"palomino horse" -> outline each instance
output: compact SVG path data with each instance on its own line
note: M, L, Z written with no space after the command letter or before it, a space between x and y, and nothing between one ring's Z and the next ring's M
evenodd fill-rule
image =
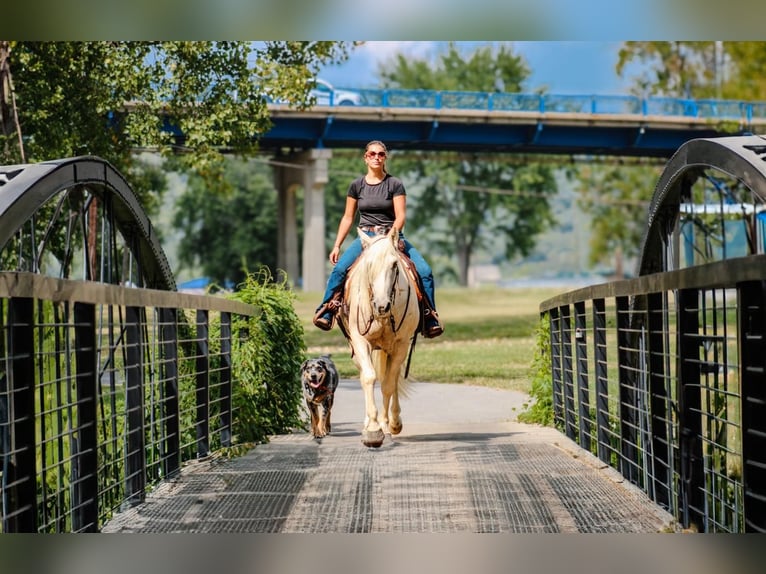
M399 233L394 227L388 234L371 237L359 231L363 247L362 254L349 272L344 293L344 302L338 314L338 318L351 346L353 359L360 373L360 379L365 399L365 422L362 434L363 445L378 448L383 442L386 430L394 436L402 431L400 412L399 393L406 381L403 375L403 367L419 324L420 314L416 291L398 251ZM377 409L374 391L375 380L379 382L383 399L381 412Z

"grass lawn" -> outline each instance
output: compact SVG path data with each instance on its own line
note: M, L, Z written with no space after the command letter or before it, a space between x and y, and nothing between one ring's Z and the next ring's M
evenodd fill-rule
M414 381L468 384L529 392L529 371L535 351L536 330L539 323L539 303L566 290L558 289L505 289L488 287L472 289L464 288L436 289L437 307L445 327L445 334L435 339L426 339L419 335L412 357L409 378ZM350 348L336 325L329 333L318 329L310 322L322 294L297 292L295 306L304 328L306 344L309 356L330 353L343 378L358 378L358 372L351 359Z

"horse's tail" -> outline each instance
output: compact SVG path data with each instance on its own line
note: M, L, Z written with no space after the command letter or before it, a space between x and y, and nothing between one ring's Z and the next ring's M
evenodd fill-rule
M391 366L388 354L381 350L373 350L371 357L378 381L383 380ZM400 367L400 371L397 376L397 382L398 392L401 397L406 398L409 396L408 392L410 388L410 381L404 375L406 363Z

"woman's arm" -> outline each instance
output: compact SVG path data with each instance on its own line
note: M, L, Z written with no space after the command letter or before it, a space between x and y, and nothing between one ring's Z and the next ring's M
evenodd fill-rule
M344 213L340 221L336 238L333 248L329 255L329 259L333 265L337 263L340 253L340 247L347 236L353 224L357 208L357 200L351 197L347 197Z
M402 231L404 227L406 220L406 195L397 195L399 196L394 196L393 201L394 208L395 218L393 225L398 231Z

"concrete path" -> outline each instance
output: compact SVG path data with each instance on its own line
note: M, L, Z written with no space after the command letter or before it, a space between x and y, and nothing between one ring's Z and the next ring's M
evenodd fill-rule
M554 429L518 423L516 417L528 399L526 394L479 387L413 382L408 398L402 399L403 433L393 438L387 435L382 447L372 450L361 445L363 399L358 380L345 380L340 383L333 412L333 434L319 441L304 433L276 437L235 460L212 459L188 464L177 479L163 483L140 505L118 514L104 527L103 532L310 533L413 532L517 533L582 532L648 533L673 530L673 517L652 503L644 493L623 480L620 475Z

